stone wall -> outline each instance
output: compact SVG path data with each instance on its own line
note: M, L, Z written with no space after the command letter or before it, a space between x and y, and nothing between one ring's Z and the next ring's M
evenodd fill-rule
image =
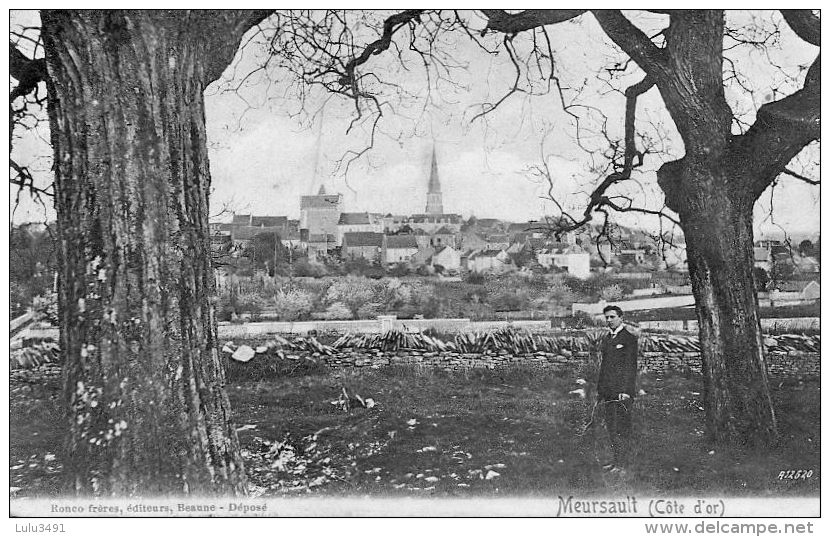
M500 369L519 366L555 370L573 370L584 364L590 357L589 352L582 352L558 354L539 351L532 354L510 354L506 352L477 354L407 351L388 352L379 350L352 350L346 349L331 355L313 354L314 358L322 360L330 366L336 368L369 367L377 368L392 365L416 365L447 370L460 370L473 368ZM768 355L768 371L771 378L820 378L820 353L794 351L789 353L774 352ZM639 355L640 370L656 374L664 374L668 372L689 371L700 373L701 363L699 354L695 352L644 352ZM288 357L298 359L298 355Z
M218 328L219 336L226 339L258 337L270 334L306 334L311 331L322 333L334 332L353 333L382 333L389 330L399 330L409 332L420 332L431 330L448 334L477 332L507 328L527 331L533 333L551 331L551 320L473 321L467 318L447 319L398 319L393 315L382 315L375 319L366 320L310 321L282 322L278 321L248 322L241 324L234 324L220 321Z
M820 330L820 317L795 317L793 318L761 318L761 324L762 330L769 332L779 332L783 331L790 332L795 332L805 330ZM640 321L636 324L639 329L650 330L685 331L696 334L698 330L698 322L695 318L690 320L672 320L650 321Z

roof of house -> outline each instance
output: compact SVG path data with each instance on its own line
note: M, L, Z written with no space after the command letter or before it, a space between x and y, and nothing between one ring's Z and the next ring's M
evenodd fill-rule
M466 242L473 240L482 242L486 242L484 237L479 233L467 230L461 233L462 240Z
M251 226L256 227L285 227L288 222L288 218L285 216L251 216Z
M302 209L317 208L337 208L342 200L342 194L335 194L333 195L301 196L300 204Z
M463 221L461 215L446 213L444 214L415 214L410 217L410 221L414 223L444 223L459 224Z
M477 226L484 227L491 227L500 224L501 220L493 218L480 218L475 221Z
M237 225L249 225L251 221L252 216L249 214L233 214L232 224Z
M349 213L345 212L340 214L338 225L368 225L372 223L369 215L367 212L355 213Z
M430 247L425 247L427 248L420 249L414 254L412 258L413 262L419 263L421 262L425 262L430 259L434 252L434 249Z
M469 258L486 257L495 257L502 253L504 250L494 249L490 249L488 250L483 250L473 253Z
M509 237L507 234L492 234L487 237L487 242L501 242L508 243L510 242Z
M531 229L540 227L541 224L538 222L525 222L523 223L512 223L508 225L507 232L512 234L517 233L530 231Z
M386 237L386 246L388 249L392 249L399 248L397 249L408 248L406 249L418 248L418 244L414 235L392 235Z
M449 250L453 251L457 253L455 249L450 246L444 246L435 250L435 252L433 255L433 257L438 255L442 253L447 250Z
M545 248L551 252L555 252L559 253L563 252L568 249L571 245L565 242L545 242Z
M382 233L366 232L348 232L343 234L343 247L357 247L374 246L381 247L382 245L384 235Z
M457 233L450 229L445 225L446 226L443 226L433 233L435 235L453 235Z

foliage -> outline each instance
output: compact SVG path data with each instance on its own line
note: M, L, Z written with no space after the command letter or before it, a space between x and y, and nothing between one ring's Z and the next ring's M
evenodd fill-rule
M389 275L393 277L401 277L410 275L412 272L412 268L409 263L396 263L389 271Z
M290 258L288 248L283 245L279 234L275 233L261 233L252 237L250 244L245 250L244 255L250 259L254 268L267 270L269 276L273 276L278 272L282 274L287 273L288 263Z
M285 290L281 289L274 295L274 303L279 319L285 321L293 321L305 318L310 314L313 308L313 298L310 292L295 288Z
M309 277L320 278L330 274L326 266L322 264L309 262L307 258L302 258L293 264L293 275L300 277Z
M24 313L28 307L32 307L35 297L45 295L52 292L57 261L55 244L48 228L42 229L32 223L18 226L14 226L10 229L9 258L10 305L13 315L18 315Z
M602 299L608 301L617 301L623 297L623 292L622 287L618 284L612 284L608 286L603 288L600 294Z
M341 266L342 273L348 275L362 276L373 279L381 279L386 273L384 266L378 263L372 262L363 257L356 257L356 258L346 260Z
M372 282L364 277L350 275L343 278L339 278L332 283L327 290L325 296L325 300L327 304L332 304L338 302L346 305L351 312L353 318L357 318L360 307L372 300L374 293L374 286Z
M531 267L537 264L536 257L532 248L526 247L515 253L510 254L510 258L515 265L520 268L525 267Z
M324 320L344 320L353 318L353 314L349 307L342 302L334 302L327 307L325 312L319 315L320 318Z
M489 301L493 308L497 311L518 311L526 309L530 302L530 297L527 291L525 289L512 291L508 290L502 291L492 297Z
M475 285L484 285L486 278L483 273L475 272L469 272L465 278L465 282Z
M47 322L53 326L58 326L59 322L58 307L58 298L56 293L50 291L41 296L34 297L33 302L33 308L40 316L42 320Z
M257 293L245 293L239 295L237 298L236 315L248 314L251 321L255 321L259 320L261 312L266 303L265 299Z
M9 288L10 318L14 318L26 313L27 307L30 302L29 290L22 282L9 281Z
M584 328L593 327L599 324L594 318L593 316L583 311L578 311L573 314L573 316L567 319L567 324L574 328L580 329Z
M406 307L410 302L412 298L412 289L409 285L402 283L398 278L392 278L380 283L376 286L375 299L379 304L384 312L398 311Z
M767 289L769 282L769 277L767 271L760 267L753 267L753 273L757 292L758 291L763 291Z
M382 305L376 302L369 302L360 306L357 311L357 319L373 319L377 317L382 311Z

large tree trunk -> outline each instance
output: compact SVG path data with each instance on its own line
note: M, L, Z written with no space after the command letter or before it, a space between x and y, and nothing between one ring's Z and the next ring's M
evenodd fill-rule
M203 92L220 49L218 63L228 65L243 31L215 36L220 16L194 16L185 12L45 12L41 15L48 71L49 111L53 149L60 266L61 348L65 358L65 406L69 409L65 464L74 493L86 495L245 494L246 481L217 348L217 330L211 298L214 290L208 235L208 195L210 180L207 157Z
M708 431L716 441L764 445L776 437L776 422L768 384L753 268L754 262L752 225L754 197L750 191L735 187L746 182L732 174L739 173L734 166L722 165L694 166L685 159L664 165L659 172L661 185L667 193L667 204L678 212L685 237L689 270L698 318L704 378L704 396Z

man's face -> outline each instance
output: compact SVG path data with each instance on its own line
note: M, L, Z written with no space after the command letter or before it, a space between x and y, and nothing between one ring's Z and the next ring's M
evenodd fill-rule
M619 315L615 310L610 310L604 314L607 325L611 330L616 330L622 323L622 319Z

